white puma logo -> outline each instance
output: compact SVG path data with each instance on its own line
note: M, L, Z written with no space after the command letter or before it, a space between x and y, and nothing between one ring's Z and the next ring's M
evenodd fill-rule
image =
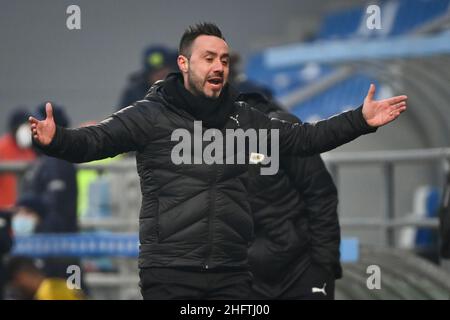
M240 126L239 120L237 119L239 115L238 113L235 117L231 116L229 117L236 122L238 127Z
M325 290L326 286L326 284L325 282L323 288L312 287L312 293L322 293L326 296L327 294Z

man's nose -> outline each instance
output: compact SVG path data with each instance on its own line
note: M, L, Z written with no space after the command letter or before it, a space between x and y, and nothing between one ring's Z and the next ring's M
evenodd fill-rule
M222 74L224 70L224 68L223 64L220 60L216 60L213 66L213 72L217 72Z

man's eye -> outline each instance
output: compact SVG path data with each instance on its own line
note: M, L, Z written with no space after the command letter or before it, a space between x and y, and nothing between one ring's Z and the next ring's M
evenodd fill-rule
M228 63L228 60L223 60L222 63L224 66L228 65L229 61Z
M208 58L207 56L206 61L211 62L213 61L213 58L209 57Z

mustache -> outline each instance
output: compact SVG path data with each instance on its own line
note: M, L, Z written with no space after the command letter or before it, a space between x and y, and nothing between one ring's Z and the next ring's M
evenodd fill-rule
M222 73L218 73L207 77L207 81L208 80L220 78L222 81L224 78L224 74Z

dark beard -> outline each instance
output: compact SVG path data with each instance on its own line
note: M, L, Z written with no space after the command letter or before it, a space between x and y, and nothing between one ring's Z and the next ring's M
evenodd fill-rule
M202 93L199 95L195 95L184 87L182 75L179 73L172 73L165 79L164 89L167 99L177 107L184 110L191 115L197 120L201 120L204 127L221 129L228 120L229 116L235 109L234 102L237 96L237 94L228 84L223 88L219 97L209 98ZM189 78L187 83L190 83Z
M203 90L197 86L194 80L194 77L191 76L192 74L189 69L188 74L188 82L194 96L200 97L208 100L209 99L213 101L213 100L219 99L221 91L217 96L213 96L211 97L206 95Z

